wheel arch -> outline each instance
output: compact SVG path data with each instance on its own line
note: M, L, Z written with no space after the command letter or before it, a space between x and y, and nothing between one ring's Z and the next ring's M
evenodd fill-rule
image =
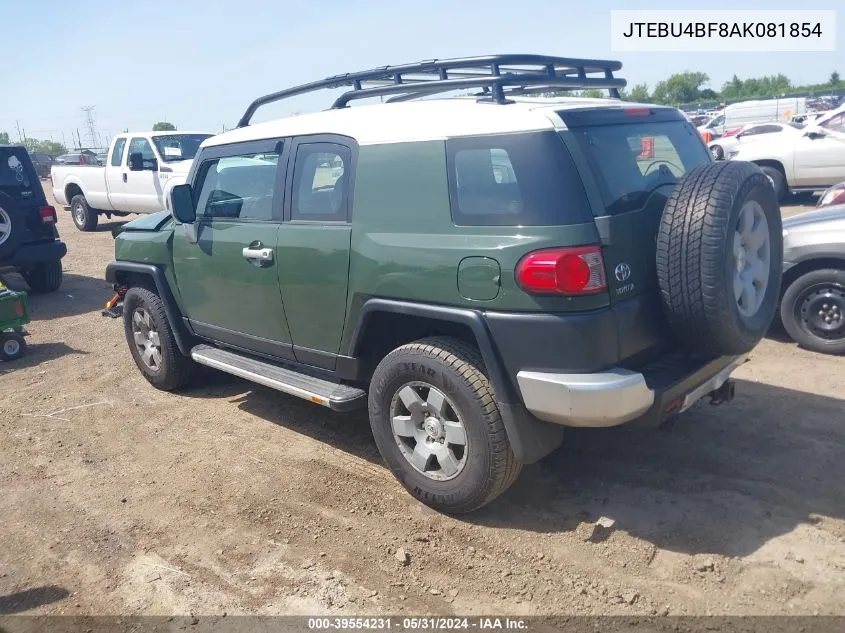
M360 311L358 321L348 344L349 355L362 360L362 368L368 379L377 363L388 353L400 345L433 335L451 336L473 344L478 348L495 395L510 443L517 458L524 463L536 462L559 446L562 439L563 427L542 422L531 416L525 408L518 390L507 376L480 310L385 299L370 299L364 303Z
M118 287L143 287L155 292L162 300L167 318L174 335L178 348L182 354L189 356L193 342L191 333L187 330L178 307L162 270L158 266L135 262L113 261L107 265L105 279Z
M64 188L67 204L70 205L73 197L77 195L81 195L85 196L85 192L82 188L80 183L74 180L65 183Z
M789 286L802 276L812 271L824 269L836 269L845 271L845 258L834 256L836 255L825 255L804 259L784 271L781 284L781 299Z

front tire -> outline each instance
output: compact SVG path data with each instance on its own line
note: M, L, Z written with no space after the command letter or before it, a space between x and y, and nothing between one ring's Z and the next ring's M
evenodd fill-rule
M37 264L33 269L24 270L21 274L33 293L40 294L54 292L61 286L63 275L62 265L60 260Z
M781 170L775 167L767 166L761 166L760 169L769 180L775 192L777 198L779 202L784 202L788 196L788 189L785 176Z
M788 334L801 346L813 351L829 354L845 354L845 271L836 269L822 269L808 272L797 279L788 286L781 301L781 320Z
M724 160L724 152L723 148L719 145L713 145L709 148L713 159L717 161Z
M401 346L390 353L379 363L373 375L369 393L370 423L379 451L393 473L411 495L432 508L449 513L469 512L485 506L508 488L517 478L522 466L513 454L480 354L474 347L459 340L446 337L432 337Z
M164 304L158 295L145 288L134 287L125 294L123 315L125 335L133 358L144 377L156 388L166 391L175 390L186 385L195 374L196 364L180 352L165 312Z
M99 215L97 211L91 208L82 194L78 194L73 196L70 203L71 213L74 223L78 229L84 232L90 232L95 230L97 226Z

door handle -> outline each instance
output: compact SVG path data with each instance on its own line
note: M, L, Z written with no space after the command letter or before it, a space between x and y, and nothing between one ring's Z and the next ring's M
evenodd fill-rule
M127 174L124 172L122 175L123 182L126 183L127 181Z
M243 248L242 254L245 259L261 263L268 263L273 261L273 252L271 248L251 247L252 246Z

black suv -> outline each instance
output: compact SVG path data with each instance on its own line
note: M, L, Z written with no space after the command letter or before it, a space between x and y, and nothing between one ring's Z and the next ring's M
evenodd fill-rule
M51 292L60 288L62 277L61 259L67 252L66 246L58 237L55 208L48 205L37 173L26 149L20 146L0 145L0 271L19 271L34 293Z

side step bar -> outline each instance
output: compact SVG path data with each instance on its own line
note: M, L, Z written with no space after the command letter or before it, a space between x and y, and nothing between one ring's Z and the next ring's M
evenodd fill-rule
M194 361L280 391L327 407L335 411L343 412L352 410L366 405L367 397L365 390L319 378L235 352L203 344L192 347L191 356Z

